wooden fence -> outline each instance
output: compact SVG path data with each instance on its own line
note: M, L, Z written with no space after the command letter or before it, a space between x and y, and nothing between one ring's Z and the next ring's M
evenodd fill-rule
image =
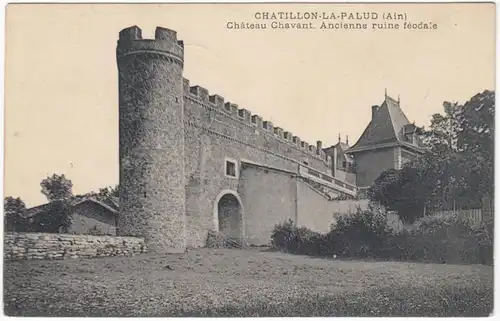
M483 219L482 210L480 209L470 209L466 210L457 210L439 211L432 214L432 216L441 217L449 216L453 215L457 215L461 218L469 221L473 224L479 224Z

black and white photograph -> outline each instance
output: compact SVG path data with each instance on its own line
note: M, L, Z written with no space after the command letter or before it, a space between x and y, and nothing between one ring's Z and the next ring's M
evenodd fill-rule
M16 317L491 317L494 311L494 154L496 50L496 4L484 2L450 3L162 3L10 3L5 6L4 106L3 314Z

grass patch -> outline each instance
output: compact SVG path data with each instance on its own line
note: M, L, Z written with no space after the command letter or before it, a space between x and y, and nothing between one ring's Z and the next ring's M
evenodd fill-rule
M214 317L287 316L488 316L493 309L493 270L492 266L433 264L398 262L350 261L328 260L263 251L259 249L199 249L183 254L168 255L144 254L133 257L123 257L53 261L4 262L4 300L5 314L13 316L163 316L209 316Z

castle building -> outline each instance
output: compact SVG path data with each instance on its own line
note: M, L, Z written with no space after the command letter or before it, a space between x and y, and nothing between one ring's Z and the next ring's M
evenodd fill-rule
M383 102L380 106L376 105L372 106L371 120L358 140L353 146L346 150L346 154L351 156L354 160L356 173L356 185L360 193L367 190L381 173L390 168L401 169L402 165L424 152L423 144L417 134L418 128L413 124L411 124L401 108L399 98L397 101L386 94Z
M268 244L275 224L291 219L298 225L322 232L329 230L338 197L358 197L358 186L367 187L383 169L400 166L404 159L421 151L415 136L415 127L410 124L395 101L387 97L382 105L372 109L372 120L358 142L352 148L343 143L324 149L320 140L312 145L292 133L215 94L200 86L192 86L188 79L183 78L184 47L174 30L156 27L155 39L143 39L141 29L135 26L120 31L116 50L119 84L120 213L117 224L117 235L144 236L150 250L165 253L183 252L188 248L204 246L210 230L240 239L244 243L258 245Z

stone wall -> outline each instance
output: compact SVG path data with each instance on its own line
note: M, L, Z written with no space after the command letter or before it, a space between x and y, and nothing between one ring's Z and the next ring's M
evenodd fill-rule
M271 182L275 175L267 176L263 174L254 178L258 183L249 182L249 172L243 173L242 165L246 162L255 163L296 173L299 164L306 162L319 173L331 174L330 162L322 151L318 156L310 145L302 147L298 139L294 144L293 137L283 135L280 130L274 131L271 127L263 128L263 122L258 119L254 125L246 112L241 115L236 109L227 110L224 105L217 105L212 102L201 87L190 87L185 79L184 90L184 113L186 208L186 234L188 247L200 247L205 245L208 230L217 230L214 210L217 206L218 196L225 191L229 190L239 195L243 202L245 216L250 226L246 231L255 236L254 241L261 242L263 237L269 238L269 233L263 234L254 230L251 226L254 219L251 215L259 212L258 216L264 216L264 220L255 223L260 225L273 221L261 231L271 230L277 222L275 214L265 217L265 213L274 212L269 210L257 211L258 204L266 204L271 208L276 200L275 195L280 195L279 202L280 212L295 206L295 201L291 199L289 189L296 185L290 185L289 178L282 182L281 173L275 182ZM228 177L225 172L225 164L228 160L236 163L237 171L236 177ZM264 187L244 191L244 195L239 193L249 185L255 186L262 185ZM281 189L287 190L285 194L281 194ZM278 181L286 185L278 186ZM269 197L272 203L266 203ZM272 194L277 190L279 194ZM196 94L191 90L196 89Z
M264 185L263 189L247 189L243 198L238 194L246 183L240 179L241 164L248 161L295 172L300 164L306 164L320 174L331 174L332 160L323 150L321 141L308 143L292 133L215 94L200 86L192 86L189 80L183 77L183 65L184 51L183 42L178 40L175 31L159 27L155 30L155 39L142 39L142 31L136 25L120 32L117 48L117 60L119 73L120 139L120 212L118 223L118 235L144 236L151 250L163 252L182 252L186 248L205 246L208 230L218 230L218 201L227 193L234 195L242 207L241 212L249 217L250 230L255 217L262 216L270 225L265 227L266 238L279 217L277 210L269 217L269 210L262 210L253 217L256 202L271 207L266 201L269 197L273 203L272 207L289 215L288 207L295 211L296 185L291 183L291 178L259 176L253 186ZM236 168L236 175L226 173L227 162ZM283 188L286 196L277 198ZM261 240L261 231L254 234ZM284 186L273 186L284 181Z
M131 256L136 254L145 253L147 249L143 238L81 235L38 233L4 233L4 258L14 260L39 260L88 258L116 256Z
M296 180L291 174L270 169L266 170L262 168L247 166L242 171L241 181L239 186L238 191L243 201L244 210L245 234L248 243L254 245L268 245L271 240L271 234L275 225L291 219L296 222Z
M306 227L314 231L322 233L327 233L330 231L330 227L332 223L334 211L334 205L336 203L329 200L311 185L303 181L297 181L297 212L298 210L297 219L297 225L301 227Z

